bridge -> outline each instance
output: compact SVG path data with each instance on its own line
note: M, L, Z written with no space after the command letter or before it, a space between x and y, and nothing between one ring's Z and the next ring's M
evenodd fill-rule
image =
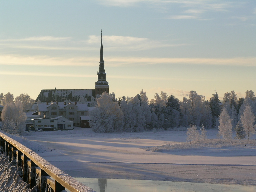
M41 192L46 191L57 192L61 192L67 190L73 192L93 192L93 190L79 182L73 178L56 167L52 165L33 151L18 142L1 132L0 133L0 149L2 153L7 157L8 161L17 167L17 170L21 170L18 173L24 182L28 183L30 189L34 189L31 191L37 191Z

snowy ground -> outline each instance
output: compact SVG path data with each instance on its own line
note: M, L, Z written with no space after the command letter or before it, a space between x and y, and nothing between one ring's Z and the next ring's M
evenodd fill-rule
M256 186L256 150L255 141L248 145L234 143L229 146L218 143L218 145L203 145L189 146L186 142L186 131L177 131L172 130L166 131L131 133L95 133L90 129L75 128L74 130L66 131L42 132L30 132L24 137L31 141L25 141L27 146L38 152L38 154L63 171L74 177L125 179L132 179L172 181L184 181L206 183L252 185ZM217 138L217 130L208 130L207 136L212 139Z

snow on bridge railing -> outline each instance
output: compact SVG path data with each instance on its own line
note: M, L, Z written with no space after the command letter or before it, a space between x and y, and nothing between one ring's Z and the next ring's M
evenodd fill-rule
M92 189L82 184L76 180L59 169L52 165L33 151L1 132L0 133L0 144L2 153L8 156L9 161L16 162L17 168L21 168L21 172L20 176L24 179L23 180L29 184L31 189L36 189L36 191L45 191L45 190L49 191L60 192L67 189L72 192L93 192Z

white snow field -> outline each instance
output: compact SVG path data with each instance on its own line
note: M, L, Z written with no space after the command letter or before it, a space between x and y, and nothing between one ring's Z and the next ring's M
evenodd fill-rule
M218 140L212 140L206 144L194 145L191 146L186 140L186 131L177 129L165 131L164 130L133 133L94 133L91 129L75 128L74 130L64 131L36 132L29 132L22 138L19 141L36 152L52 164L73 177L101 178L112 179L158 180L163 181L189 182L198 183L227 184L234 184L250 186L250 191L256 191L256 146L255 137L251 137L252 142L234 140L228 145ZM217 130L207 130L207 137L211 139L216 139L218 134Z

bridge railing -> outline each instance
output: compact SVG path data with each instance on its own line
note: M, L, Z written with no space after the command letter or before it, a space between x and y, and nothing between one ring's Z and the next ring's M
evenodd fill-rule
M68 190L72 192L93 192L92 189L82 184L59 169L52 165L33 151L18 142L1 132L0 133L0 145L2 153L6 155L11 162L15 163L17 167L20 171L20 175L24 181L28 183L31 189L35 189L40 192L49 191L60 192L64 190Z

